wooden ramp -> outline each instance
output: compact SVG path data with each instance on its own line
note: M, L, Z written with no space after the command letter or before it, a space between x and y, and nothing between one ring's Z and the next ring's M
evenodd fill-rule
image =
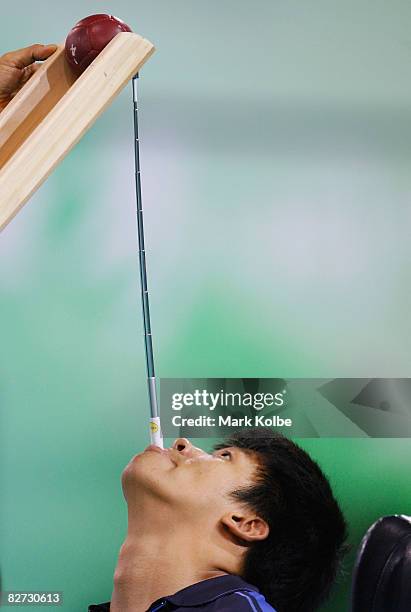
M124 32L117 34L79 78L73 74L65 59L64 46L60 44L56 51L29 80L0 114L0 231L6 226L58 164L114 99L155 50L149 41L134 33Z

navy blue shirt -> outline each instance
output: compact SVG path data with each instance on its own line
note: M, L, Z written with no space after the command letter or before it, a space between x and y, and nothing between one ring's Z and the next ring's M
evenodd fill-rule
M153 603L146 612L275 612L255 586L247 583L238 576L230 575L225 575L199 582L183 589L172 595L163 597ZM110 602L97 605L89 605L88 612L110 612Z

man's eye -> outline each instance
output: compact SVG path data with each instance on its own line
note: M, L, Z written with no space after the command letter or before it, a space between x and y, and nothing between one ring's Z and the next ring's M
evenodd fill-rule
M220 453L220 456L224 458L224 459L228 459L228 460L232 458L232 453L230 451L226 450L225 450Z

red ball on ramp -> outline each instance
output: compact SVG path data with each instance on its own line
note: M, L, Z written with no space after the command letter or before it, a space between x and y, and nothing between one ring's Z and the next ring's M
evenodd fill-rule
M67 60L75 73L79 75L86 69L108 43L120 32L132 32L131 28L124 22L115 16L107 14L95 14L87 17L78 22L68 34L65 44L65 51Z

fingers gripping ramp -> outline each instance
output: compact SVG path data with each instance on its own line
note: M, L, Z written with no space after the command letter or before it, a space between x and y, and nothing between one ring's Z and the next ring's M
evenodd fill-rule
M131 79L155 50L151 42L134 33L124 32L116 35L79 78L73 74L65 59L64 46L59 45L57 50L36 72L17 94L0 115L0 231L6 226L70 150L75 145Z

